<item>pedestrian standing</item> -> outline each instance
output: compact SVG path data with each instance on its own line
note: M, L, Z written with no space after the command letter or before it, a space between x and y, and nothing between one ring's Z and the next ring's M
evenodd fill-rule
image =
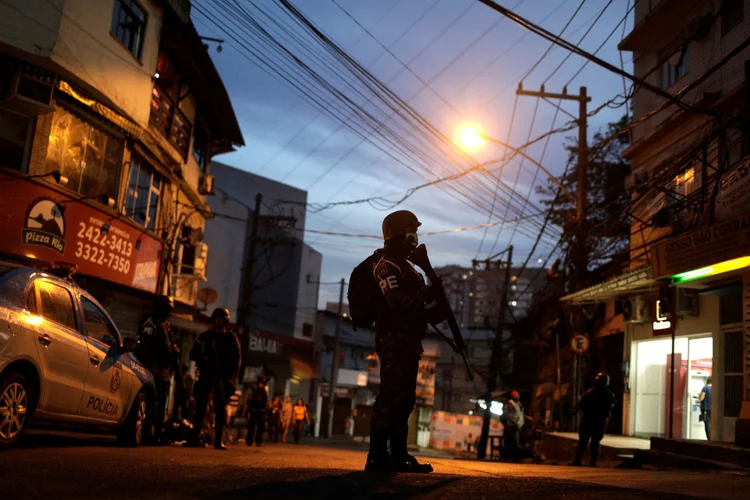
M239 342L234 333L228 330L230 315L228 309L218 308L211 314L212 328L198 336L190 353L191 360L195 361L200 371L200 375L195 384L194 391L196 399L196 408L193 433L186 445L191 446L200 446L200 433L202 429L208 401L209 395L213 395L213 406L215 415L214 448L221 450L226 450L226 446L222 443L223 430L227 420L226 411L228 399L235 391L240 367L241 351Z
M290 396L286 396L283 403L281 404L280 417L282 429L282 442L286 444L287 437L290 427L292 423L293 405Z
M274 396L272 400L269 404L267 413L268 417L268 427L269 441L274 442L279 442L281 431L281 422L280 418L281 402L279 396Z
M266 412L268 404L268 393L266 388L267 382L266 378L261 374L252 388L246 416L248 420L248 431L246 441L247 446L251 446L254 440L258 448L262 444L265 422Z
M309 414L306 406L304 403L302 398L298 398L296 404L293 408L293 413L294 435L295 444L299 444L304 431L305 425L309 425L310 421Z
M706 384L703 388L699 396L701 413L700 419L703 421L707 440L711 441L711 431L710 427L712 408L712 380L711 376L707 376Z
M157 445L166 444L163 435L163 429L166 411L166 405L170 384L170 379L177 362L177 357L180 351L175 342L168 317L174 307L174 302L171 297L160 295L155 297L153 305L152 313L141 326L138 333L138 343L135 354L138 359L146 368L150 370L154 378L156 393L156 406L155 411L150 413L150 417L146 427L147 435L145 440Z
M603 438L607 422L611 414L612 409L616 401L615 394L609 389L610 377L605 373L599 373L596 377L594 386L588 389L573 410L583 412L583 417L579 427L579 439L574 460L571 465L580 466L589 441L591 441L590 456L590 466L596 467L599 454L600 443Z
M506 456L513 461L519 459L520 445L520 434L525 422L524 411L522 404L520 402L520 395L518 391L512 391L508 401L504 409L506 423L503 433L503 440Z
M422 341L426 334L428 317L426 304L435 302L436 294L432 287L426 286L423 277L407 259L418 246L418 228L421 224L415 215L408 211L398 211L387 215L382 224L384 247L377 250L353 271L348 294L350 309L369 312L362 317L374 317L376 334L375 345L380 362L381 382L373 409L370 432L370 445L365 471L430 472L434 469L428 464L421 464L408 453L407 442L409 417L416 404L416 382L422 351Z

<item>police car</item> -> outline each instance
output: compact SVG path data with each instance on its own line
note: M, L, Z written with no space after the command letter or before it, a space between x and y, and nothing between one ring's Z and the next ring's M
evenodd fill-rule
M154 380L151 374L140 364L132 353L136 343L135 339L123 339L106 311L94 298L67 277L59 277L60 273L15 266L0 262L0 449L15 446L29 426L64 427L82 430L104 430L116 433L121 444L131 446L140 444L145 424L155 400Z

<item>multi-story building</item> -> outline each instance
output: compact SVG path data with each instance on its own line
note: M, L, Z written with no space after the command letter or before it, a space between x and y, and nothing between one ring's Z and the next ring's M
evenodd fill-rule
M631 143L623 156L631 162L633 197L630 270L618 277L564 298L569 304L620 299L625 326L623 375L627 383L623 409L624 434L699 439L733 441L750 446L750 364L742 354L750 347L749 324L746 292L750 283L747 242L750 237L748 206L748 161L750 130L747 126L750 16L750 1L653 0L636 3L634 30L621 42L620 49L632 52L635 75L649 83L651 88L636 85ZM712 398L708 433L701 419L699 394L712 378ZM665 94L675 96L679 101L665 99Z
M322 255L303 242L306 214L307 192L227 165L214 162L211 167L215 182L216 196L210 198L209 203L215 217L206 224L205 240L212 249L209 255L207 269L208 281L201 286L216 291L216 300L211 306L227 307L233 319L248 337L242 340L246 350L246 371L242 380L252 381L261 370L270 378L269 386L272 392L282 392L308 400L312 391L313 369L313 335L322 262ZM254 238L255 203L258 194L261 198Z
M460 325L467 327L496 327L499 313L499 306L503 290L504 271L500 269L475 269L453 265L442 267L436 270L443 280L449 302ZM544 285L545 272L539 268L531 267L522 269L514 266L511 270L511 283L508 292L508 304L506 310L510 318L519 318L524 316L532 301L533 294Z
M198 284L205 279L206 245L202 240L205 218L211 212L204 197L211 192L210 158L244 142L228 96L208 52L190 19L190 2L184 0L11 0L0 3L0 229L0 254L31 265L66 262L77 266L76 280L101 300L125 335L134 335L155 294L169 294L179 302L173 318L176 328L191 328Z

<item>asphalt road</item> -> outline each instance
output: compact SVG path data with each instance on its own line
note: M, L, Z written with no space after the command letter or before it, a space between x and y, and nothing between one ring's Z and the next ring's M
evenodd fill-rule
M21 448L0 453L0 498L16 499L115 498L185 499L189 498L270 499L295 498L378 498L387 496L395 498L508 499L673 499L691 497L728 499L745 498L750 490L750 477L736 474L577 468L558 466L521 465L436 458L429 458L436 471L431 474L372 475L361 471L365 458L365 452L308 444L297 445L264 444L261 448L235 445L223 452L212 449L187 449L177 446L130 449L118 448L106 439L84 439L43 435L30 437Z

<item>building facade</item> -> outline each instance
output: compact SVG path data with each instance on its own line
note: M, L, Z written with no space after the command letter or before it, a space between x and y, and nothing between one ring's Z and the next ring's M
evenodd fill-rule
M571 304L593 301L619 301L625 329L623 374L626 391L623 404L623 432L628 435L721 440L750 446L750 389L747 356L743 356L750 344L744 294L748 280L748 252L747 157L750 143L747 124L748 33L750 29L750 3L740 0L708 1L660 0L635 4L635 27L619 47L633 53L635 75L681 100L677 105L652 90L638 86L633 98L634 111L631 144L622 155L631 162L633 202L631 232L630 269L616 278L564 298ZM709 433L702 427L700 393L712 381Z
M66 263L78 267L74 279L104 303L123 335L134 336L155 294L167 294L177 299L174 323L191 328L198 283L205 279L205 262L208 249L202 238L206 217L211 213L204 197L211 192L210 158L244 143L226 90L191 20L188 0L29 0L11 0L0 5L0 228L6 236L0 242L0 254L21 263L38 266Z
M200 288L215 291L215 302L205 307L227 307L238 326L246 355L244 381L253 381L261 371L270 377L271 392L282 392L309 400L314 376L313 361L313 337L322 262L322 255L303 242L306 212L307 192L224 164L214 162L211 167L217 195L207 200L215 217L206 223L205 242L214 249L208 256L207 281ZM260 195L260 210L256 221L255 205ZM271 345L265 339L273 339Z

